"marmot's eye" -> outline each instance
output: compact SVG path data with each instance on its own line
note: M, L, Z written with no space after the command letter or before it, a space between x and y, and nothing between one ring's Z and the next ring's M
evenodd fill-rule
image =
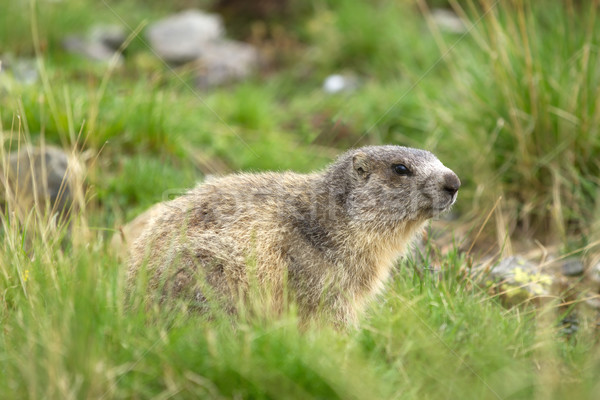
M396 164L392 165L392 168L396 174L404 176L412 174L411 173L411 171L405 165L401 164Z

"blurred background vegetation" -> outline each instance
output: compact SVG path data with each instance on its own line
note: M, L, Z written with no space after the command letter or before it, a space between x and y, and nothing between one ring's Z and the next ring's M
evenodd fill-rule
M498 253L509 244L523 248L557 246L562 253L597 248L600 214L599 190L600 162L600 27L597 1L280 0L173 0L105 0L0 0L0 129L5 150L21 139L77 149L87 164L85 225L92 227L88 244L66 246L43 235L30 245L38 252L25 251L23 233L4 219L1 291L0 393L13 393L13 398L184 397L273 397L365 398L595 398L600 361L592 321L576 339L559 335L552 313L505 310L465 278L462 270L471 262L463 256L474 240L492 244ZM300 335L289 321L275 326L249 323L231 331L228 323L206 323L201 317L126 309L122 291L123 263L109 255L104 244L116 225L129 221L169 191L188 188L207 175L243 170L318 170L350 146L385 143L427 148L458 174L464 184L454 213L466 234L440 262L448 272L442 278L415 273L397 274L389 292L360 330L347 335L326 330ZM169 66L151 52L143 32L148 24L189 7L221 14L228 37L256 45L264 60L254 75L240 82L209 89L197 88L189 66ZM97 63L63 49L65 36L86 34L95 24L120 24L131 37L120 63ZM334 73L352 77L355 87L337 94L324 91L323 82ZM463 30L446 30L431 11L441 9L454 12L462 20ZM19 60L32 60L37 79L27 83L10 74Z
M15 83L3 89L1 119L5 130L13 128L15 115L20 115L22 127L35 137L41 133L50 142L102 151L103 174L93 177L100 209L117 207L128 219L156 200L177 174L184 188L209 171L211 159L218 159L219 169L292 169L307 171L320 168L338 152L353 145L389 143L428 148L459 173L465 184L457 210L462 214L481 217L501 195L511 233L540 240L565 242L574 235L579 245L590 243L594 228L589 223L597 219L598 163L598 121L597 104L599 84L596 10L593 2L548 2L454 3L457 13L467 20L465 33L450 33L436 25L428 12L433 7L448 7L452 4L403 1L260 1L252 4L240 1L96 2L72 1L5 2L0 27L0 53L27 58L37 54L45 72L41 83L26 86ZM228 35L257 45L265 56L264 66L249 80L223 88L208 90L195 89L189 70L169 67L151 53L143 34L136 36L126 50L125 63L114 70L63 50L61 43L68 34L82 34L98 23L125 25L128 33L170 13L192 6L222 13ZM325 77L338 73L353 74L360 83L353 92L334 96L321 90ZM144 179L125 179L133 164ZM126 187L133 184L148 185L150 192L141 187ZM154 174L159 162L165 174ZM198 166L199 155L210 163Z
M591 243L595 228L591 222L598 219L598 120L597 105L599 82L596 12L595 2L507 2L343 1L173 1L67 1L5 2L0 23L0 53L20 57L38 57L44 71L41 82L32 85L4 84L0 119L5 130L15 129L15 115L35 141L40 133L50 142L101 152L102 175L91 171L100 209L118 209L127 220L156 200L177 174L184 188L207 173L236 170L289 169L304 171L318 169L340 151L355 145L389 143L428 148L459 173L465 183L457 211L474 219L487 213L499 197L511 235L565 244L574 237L577 246ZM67 34L82 34L98 23L124 25L128 33L166 15L192 6L220 13L229 36L257 45L266 61L252 78L227 87L209 90L195 89L190 69L169 67L151 53L143 33L136 36L125 51L125 62L113 70L64 51L61 44ZM439 27L429 13L433 7L452 7L465 20L465 32L453 33ZM325 77L339 73L352 74L359 82L355 91L333 95L321 90ZM124 179L134 164L140 179ZM154 173L160 164L164 174Z

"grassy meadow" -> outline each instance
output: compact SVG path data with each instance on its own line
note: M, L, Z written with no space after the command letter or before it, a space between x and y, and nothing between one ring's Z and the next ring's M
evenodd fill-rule
M57 145L76 155L86 167L85 183L75 195L77 208L67 226L35 209L25 216L16 215L9 201L0 219L0 399L219 398L438 399L596 399L600 390L600 351L596 318L581 318L576 332L566 334L560 322L579 299L563 305L559 297L509 309L465 273L485 256L545 247L588 256L598 253L600 224L600 30L598 1L384 1L325 0L291 1L291 12L260 21L224 19L230 36L259 45L268 62L252 79L208 91L195 88L191 69L170 67L152 54L142 32L148 23L189 6L211 7L212 1L0 0L0 59L30 59L39 79L27 84L12 76L9 63L0 74L0 158L4 164L8 153L28 143ZM425 260L401 260L384 294L370 307L359 328L340 331L326 326L299 331L294 313L272 321L191 314L183 303L168 312L143 306L138 297L125 295L126 265L108 244L117 228L169 194L191 187L205 176L235 171L288 170L307 172L321 168L350 146L387 143L433 150L463 181L446 247L430 242ZM130 34L122 63L95 63L61 49L64 35L83 33L96 23L123 25ZM468 27L465 33L448 33L436 25L429 11L433 5L452 6ZM327 95L322 88L324 78L335 73L353 74L360 83L355 91Z

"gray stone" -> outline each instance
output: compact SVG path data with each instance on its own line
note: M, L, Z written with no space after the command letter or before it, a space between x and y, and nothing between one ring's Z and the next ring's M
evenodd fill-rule
M115 54L114 50L101 42L83 38L72 35L64 38L62 43L65 50L72 53L81 55L93 61L106 62L110 61ZM122 57L120 54L118 57L119 62L122 62Z
M431 11L431 16L434 22L439 28L440 30L451 33L462 34L467 32L468 30L463 22L453 11L445 9L438 8Z
M93 27L90 31L89 36L89 41L97 43L102 43L106 47L114 51L120 50L119 49L127 39L127 35L125 30L122 26L118 25L98 25Z
M538 266L526 260L520 256L511 256L502 260L496 265L491 268L490 275L498 285L504 301L509 305L515 305L539 296L544 296L548 294L553 281L552 276L548 274L543 273Z
M12 65L11 69L15 80L24 84L29 85L33 84L38 81L39 76L36 61L33 59L17 59Z
M222 39L205 43L202 49L202 53L197 60L197 74L196 82L199 87L204 88L212 87L242 79L251 75L258 65L259 61L258 51L252 46L246 43Z
M493 277L500 279L511 279L514 277L515 269L519 269L527 272L532 271L535 269L534 265L520 256L511 256L501 260L498 264L492 267L490 272Z
M571 312L565 317L560 321L560 327L561 325L560 333L567 336L570 336L577 333L579 329L579 320L578 316L575 312Z
M21 58L16 58L11 54L3 54L0 58L0 73L7 72L15 83L30 85L38 81L39 78L36 61L35 59Z
M585 267L581 260L577 258L569 258L564 260L561 267L561 271L564 276L572 277L584 275Z
M74 184L79 181L75 178L81 178L81 168L61 149L49 146L42 147L26 147L18 152L14 152L8 155L8 159L2 174L6 179L1 181L3 199L1 198L4 207L8 202L21 213L27 214L33 206L44 207L49 206L52 212L62 214L68 212L72 204Z
M110 61L114 58L116 53L125 41L127 36L124 28L117 25L97 25L91 28L87 36L73 35L66 36L63 40L62 44L64 49L69 52L83 56L93 61L106 62ZM120 64L123 60L122 55L119 54L117 59Z
M192 61L204 54L206 47L206 43L221 38L224 34L224 29L221 18L217 15L213 14L209 14L196 10L188 10L168 17L149 26L146 32L146 35L152 47L158 56L168 62L176 64L180 64Z

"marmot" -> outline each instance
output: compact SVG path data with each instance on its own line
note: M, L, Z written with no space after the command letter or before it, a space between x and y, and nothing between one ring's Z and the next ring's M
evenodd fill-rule
M324 318L338 325L356 324L359 315L369 300L380 291L394 263L427 220L449 209L454 203L461 183L456 174L445 166L430 152L406 147L388 145L363 147L346 152L321 172L306 174L289 172L245 173L226 176L206 181L180 197L166 203L149 222L131 249L130 279L134 279L142 267L146 269L150 290L162 301L170 297L185 298L200 307L211 297L232 310L256 296L267 301L260 304L269 312L278 312L289 299L295 302L301 322Z

